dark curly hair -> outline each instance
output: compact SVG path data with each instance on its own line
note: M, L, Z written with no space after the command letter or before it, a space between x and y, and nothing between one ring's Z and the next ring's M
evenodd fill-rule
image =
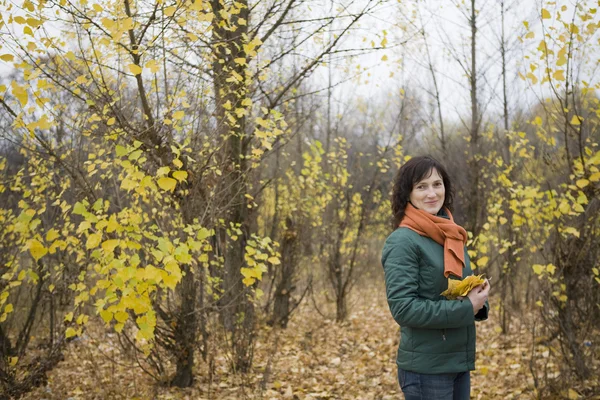
M401 167L394 178L394 183L392 195L393 229L397 228L404 216L405 209L409 201L410 195L413 189L414 185L430 176L432 169L436 169L443 181L445 192L445 197L443 207L447 208L452 212L453 194L452 185L448 173L442 164L431 156L420 156L412 158Z

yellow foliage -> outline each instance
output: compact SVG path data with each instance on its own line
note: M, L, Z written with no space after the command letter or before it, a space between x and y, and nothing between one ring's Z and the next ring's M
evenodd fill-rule
M75 336L77 333L74 328L69 327L65 332L65 337L68 338Z
M179 182L186 180L188 176L188 173L185 171L177 171L173 173L173 177L177 179Z
M583 118L577 115L573 115L573 116L570 122L572 126L573 125L580 125Z
M175 179L167 177L163 177L158 180L158 186L162 189L166 191L174 191L174 190L176 186L177 182Z
M102 238L102 234L100 231L99 233L95 233L88 236L88 238L86 242L86 248L88 249L92 249L97 248L100 243Z
M33 239L29 241L28 248L31 254L36 261L37 261L42 257L48 252L48 250L42 243L35 239Z
M130 64L128 67L131 73L135 75L140 75L142 72L142 68L138 65L134 64Z
M542 7L541 13L542 19L550 19L551 17L551 15L549 11L543 8Z
M484 283L484 275L483 274L479 275L472 275L465 278L463 280L451 279L448 280L448 289L440 294L450 300L453 300L460 296L466 296L471 290L480 285Z

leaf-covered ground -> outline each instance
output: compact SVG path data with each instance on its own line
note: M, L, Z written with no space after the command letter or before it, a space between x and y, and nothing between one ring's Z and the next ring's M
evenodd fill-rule
M398 328L389 314L382 288L376 288L355 293L351 302L352 312L347 322L341 324L322 318L309 301L296 313L286 330L261 330L257 344L253 372L245 375L228 374L226 358L216 359L215 373L211 378L206 365L200 361L196 371L197 378L193 388L177 389L158 384L137 368L134 360L122 354L115 335L107 335L99 328L96 334L91 328L86 336L70 346L62 363L49 376L48 384L26 397L30 399L149 399L402 399L397 385L394 359L398 338ZM533 337L517 319L513 319L511 333L503 336L493 313L489 321L478 324L478 348L477 369L472 375L472 399L526 399L535 398L533 378L529 372ZM600 398L598 394L598 376L574 389L566 385L554 398ZM558 367L550 361L549 352L538 346L538 365L543 364L549 374L558 374Z

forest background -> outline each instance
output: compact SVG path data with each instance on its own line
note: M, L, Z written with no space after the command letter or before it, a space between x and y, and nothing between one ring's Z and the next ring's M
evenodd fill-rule
M492 279L491 320L478 325L478 367L473 376L474 398L600 398L600 213L600 194L599 3L590 1L192 0L0 0L0 175L0 398L399 399L394 361L399 329L387 311L379 256L384 239L391 232L390 183L396 170L413 155L430 154L444 162L456 183L455 219L468 230L472 266Z

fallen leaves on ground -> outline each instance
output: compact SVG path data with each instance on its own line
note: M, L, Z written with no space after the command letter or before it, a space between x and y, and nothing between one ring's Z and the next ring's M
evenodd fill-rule
M101 329L88 329L88 333L70 345L65 355L65 361L49 374L49 383L25 397L29 399L222 399L291 399L304 400L357 399L390 400L403 398L397 384L395 360L399 329L391 317L386 303L383 285L375 285L370 289L356 290L350 303L352 312L347 321L339 323L319 315L309 301L293 316L287 330L262 328L257 339L253 372L246 374L229 374L225 357L216 358L212 382L206 365L198 355L194 386L186 389L170 388L156 383L141 371L132 357L123 353L118 345L116 335L104 333ZM510 334L502 335L493 311L489 321L478 323L478 341L477 370L472 373L472 399L535 399L536 394L530 368L532 338L518 318L513 318ZM544 363L548 373L558 374L559 367L549 362L549 349L536 344L537 363ZM564 388L564 398L581 398L585 388ZM594 376L586 385L598 388L598 377Z

